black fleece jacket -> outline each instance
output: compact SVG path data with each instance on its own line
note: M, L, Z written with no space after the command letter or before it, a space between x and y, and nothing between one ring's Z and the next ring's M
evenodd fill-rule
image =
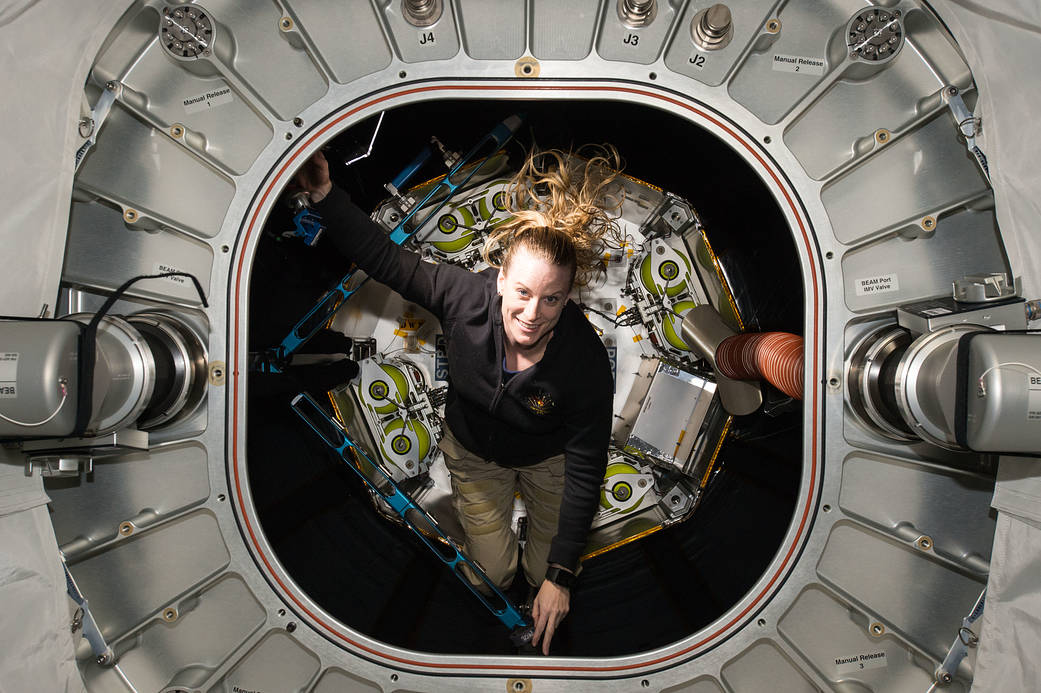
M339 189L335 189L315 207L329 228L328 238L345 257L353 261L370 276L431 311L441 322L449 365L449 384L444 417L455 436L467 449L490 462L509 467L527 466L558 454L565 453L565 480L558 530L552 542L548 561L574 571L584 550L591 521L596 510L606 466L613 409L613 387L610 363L604 346L577 305L567 301L540 362L503 382L504 333L495 270L473 273L453 265L424 262L419 255L395 245L379 227Z

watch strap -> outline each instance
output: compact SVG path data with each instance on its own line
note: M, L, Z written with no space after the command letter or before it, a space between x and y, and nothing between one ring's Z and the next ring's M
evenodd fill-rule
M563 569L556 566L550 566L546 572L546 579L562 587L570 589L574 583L577 576Z

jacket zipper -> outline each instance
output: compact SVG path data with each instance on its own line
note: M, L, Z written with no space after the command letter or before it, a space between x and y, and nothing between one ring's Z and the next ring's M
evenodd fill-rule
M504 393L508 383L504 382L502 374L500 376L499 383L497 387L489 411L493 414L497 408L502 396Z

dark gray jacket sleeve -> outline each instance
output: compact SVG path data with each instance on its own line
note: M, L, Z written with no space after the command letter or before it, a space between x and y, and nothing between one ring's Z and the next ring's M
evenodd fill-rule
M551 564L556 564L575 572L587 544L590 525L598 507L602 483L606 470L613 412L610 366L605 353L602 364L598 362L589 374L589 398L570 415L566 423L568 438L565 448L565 480L557 533L552 542L547 561Z
M330 194L314 206L327 228L327 238L343 256L353 262L371 277L431 311L440 318L445 317L446 308L473 295L473 287L483 281L472 273L455 265L425 262L418 254L394 244L383 229L352 201L347 193L334 186Z

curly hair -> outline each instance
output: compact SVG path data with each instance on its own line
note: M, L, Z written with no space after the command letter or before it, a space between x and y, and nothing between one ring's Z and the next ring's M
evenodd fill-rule
M604 247L612 241L619 242L619 227L615 219L624 197L624 187L615 183L621 171L620 157L613 146L607 144L581 148L577 154L556 150L532 150L511 182L508 190L513 217L495 228L486 241L483 252L484 259L491 265L507 271L516 250L524 247L535 256L571 270L572 285L584 286L604 271L602 256Z

